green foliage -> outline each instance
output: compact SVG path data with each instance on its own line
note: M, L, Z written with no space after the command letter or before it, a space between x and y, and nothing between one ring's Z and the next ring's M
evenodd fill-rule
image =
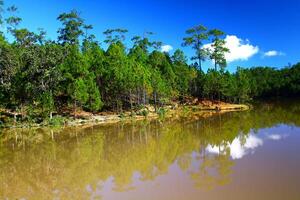
M210 57L213 61L214 59L215 67L216 72L217 70L217 66L218 66L222 69L224 69L226 66L227 65L225 57L225 53L229 53L229 49L225 47L225 40L221 38L224 34L225 33L217 29L214 29L209 31L209 36L210 34L213 38L212 50L210 53Z
M86 81L86 85L89 97L88 100L87 104L87 108L89 108L92 112L98 111L103 107L103 103L101 99L100 93L95 81L94 75L92 74L90 74L90 75Z
M124 118L126 117L124 113L122 113L124 112L120 113L119 117L122 119L126 119Z
M133 118L137 117L136 116L136 112L132 111L131 111L129 116Z
M149 113L150 112L146 109L145 109L141 111L141 114L145 117L147 117Z
M200 69L201 72L202 70L202 61L205 61L209 55L208 49L204 48L203 49L203 45L204 41L208 39L209 35L209 33L206 27L202 25L199 25L189 29L186 31L187 37L183 38L184 42L183 41L183 46L192 46L192 47L195 51L195 56L192 57L192 60L198 60L198 65Z
M61 116L55 116L51 119L49 119L49 125L54 126L60 126L64 125L65 121L65 120L66 119Z
M188 115L190 112L190 111L189 107L185 106L183 106L183 110L182 114L184 117Z
M149 115L149 110L147 108L143 107L135 114L140 115L146 117Z
M17 14L17 7L12 6L7 9L8 17L3 20L4 2L0 0L0 25L5 23L8 28L8 34L0 33L0 105L6 109L22 111L22 119L40 117L51 118L53 111L70 110L79 107L85 111L96 112L103 110L112 110L123 113L123 109L142 107L146 108L146 104L154 104L155 112L164 113L159 107L174 100L184 101L188 97L206 98L212 100L220 100L230 102L245 102L257 98L275 96L294 96L300 94L300 64L281 69L277 69L266 67L258 67L247 69L239 68L233 73L225 72L226 62L225 55L228 51L223 38L225 34L217 29L209 30L201 24L186 31L187 36L183 40L183 46L191 46L195 52L192 60L196 59L196 63L189 65L184 52L178 49L172 55L159 51L162 42L152 41L149 37L154 33L146 32L143 37L136 36L131 39L133 43L132 47L125 46L125 39L126 29L108 29L104 33L108 47L105 51L95 37L87 32L94 27L85 23L76 10L59 15L57 19L62 25L58 32L58 42L46 40L46 32L40 28L37 32L18 27L22 20ZM204 73L201 68L201 62L208 59L213 60L216 66ZM205 42L212 42L212 47L208 49L204 48ZM13 43L7 40L7 34L14 39ZM147 116L148 109L143 109L142 115Z
M42 112L43 110L44 117L50 116L52 112L55 108L54 101L52 93L46 92L44 93L42 93L39 100L41 102Z
M87 101L89 97L87 85L86 85L84 80L81 78L79 78L75 80L74 85L70 86L73 88L69 88L70 92L68 93L71 93L75 101L77 101L82 104L85 104Z
M221 96L222 84L222 76L221 72L214 70L208 70L204 80L203 92L204 96L205 96L210 99L219 99L220 101Z
M107 43L111 44L120 42L125 40L125 35L123 35L129 31L125 29L118 28L116 29L108 29L102 33L107 36L106 37L106 38L104 42Z
M188 96L190 91L190 87L193 81L196 77L197 72L194 68L190 68L186 63L186 58L184 54L181 50L179 50L179 49L175 51L173 57L172 55L173 68L175 75L175 80L176 86L175 84L176 89L178 92L180 97Z
M236 73L237 93L237 95L236 93L239 102L244 102L248 100L249 100L250 84L249 78L248 78L246 73L244 69L238 68Z
M154 68L153 71L152 75L154 75L156 80L153 81L154 85L162 90L169 91L169 95L172 94L175 83L175 76L176 76L173 70L172 64L168 56L168 55L165 54L161 52L159 52L155 50L150 54L149 59L149 63L152 68ZM161 80L159 84L159 81L160 77L163 81L163 83Z
M79 13L75 10L70 11L72 12L67 13L63 13L58 16L57 20L59 20L62 24L64 26L57 31L59 34L58 40L64 44L78 44L80 35L83 35L83 31L82 29L84 25L83 23L83 19L79 16Z
M158 109L157 114L158 114L160 118L164 118L166 114L166 112L167 112L165 108L162 107Z

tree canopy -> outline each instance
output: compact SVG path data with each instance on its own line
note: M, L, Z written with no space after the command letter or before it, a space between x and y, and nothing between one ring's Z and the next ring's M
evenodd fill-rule
M104 110L113 110L121 112L125 109L138 107L148 104L154 104L155 108L171 101L182 101L187 97L192 97L231 102L245 102L255 98L275 96L292 96L300 94L300 64L278 69L268 67L238 68L235 72L231 73L226 70L226 63L225 54L229 52L225 45L224 37L225 33L217 29L212 29L199 25L187 30L183 42L183 46L190 46L196 53L190 58L197 61L191 64L182 50L178 49L171 54L160 51L160 46L164 43L150 39L152 32L145 32L143 36L135 36L131 39L132 46L126 45L126 37L127 29L119 28L109 29L104 32L107 49L101 46L95 35L88 33L94 27L86 23L78 11L74 10L60 14L57 18L61 25L57 32L58 36L56 40L46 39L46 32L42 29L32 31L20 26L22 20L17 14L17 6L11 6L5 9L4 2L0 0L0 25L7 28L0 33L0 107L29 113L29 108L42 110L43 116L52 116L52 112L63 110L83 110L93 112ZM201 63L210 58L213 64L207 72L203 72ZM9 43L8 35L13 36L14 40ZM208 49L203 46L209 43L213 45Z

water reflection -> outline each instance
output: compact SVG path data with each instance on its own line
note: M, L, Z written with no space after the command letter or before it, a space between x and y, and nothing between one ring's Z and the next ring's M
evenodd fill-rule
M147 191L152 193L165 186L164 181L171 185L176 183L166 178L173 178L172 172L183 177L179 180L183 180L187 176L186 185L193 189L210 190L230 184L232 180L233 168L238 160L246 157L262 147L267 140L279 140L287 137L287 134L282 134L275 132L265 133L261 131L282 123L292 126L300 125L299 113L300 109L297 104L289 104L289 108L276 105L260 105L257 109L247 112L221 114L208 119L198 119L187 117L175 121L167 120L162 123L158 121L148 122L139 122L132 124L120 124L109 126L104 126L81 128L23 130L10 130L1 135L0 152L0 172L1 178L0 197L11 199L19 198L32 199L119 199L112 195L123 194L130 194L150 183L160 184L152 187Z
M230 152L230 155L232 159L239 159L243 157L249 153L254 153L254 149L258 147L263 145L263 140L259 138L253 134L249 134L251 135L243 136L239 136L232 141L232 143L228 143L219 147L217 146L207 145L209 146L205 149L210 153L218 154ZM228 149L228 151L225 150Z
M289 136L288 134L281 134L283 135L275 134L272 134L268 135L268 138L272 140L281 140Z

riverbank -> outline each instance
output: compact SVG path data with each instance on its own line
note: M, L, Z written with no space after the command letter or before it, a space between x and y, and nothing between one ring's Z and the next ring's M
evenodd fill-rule
M205 118L212 116L215 114L230 112L237 111L242 111L247 110L250 108L248 105L236 104L220 104L216 105L212 105L206 106L195 105L179 106L177 107L167 106L160 108L156 113L153 106L147 106L139 111L134 113L128 111L121 114L110 114L104 113L100 114L92 115L88 117L81 117L72 121L68 123L69 126L73 126L85 124L105 124L116 123L121 121L126 123L139 120L145 120L159 119L183 117L185 116L194 115Z
M52 126L80 126L87 125L108 124L122 122L129 123L133 121L144 120L162 119L169 118L182 117L192 115L196 115L204 118L209 117L215 114L236 111L241 111L248 110L250 107L244 104L231 104L218 101L198 101L197 99L185 104L174 104L161 107L156 110L153 106L149 105L143 106L142 108L132 111L125 111L119 114L117 113L111 112L89 113L91 112L78 111L75 113L63 113L63 115L56 114L52 119L45 120L40 123L32 122L35 120L27 121L16 121L16 115L19 115L19 113L15 113L7 110L0 110L0 120L4 121L4 117L8 123L2 122L1 126L4 128L18 128Z

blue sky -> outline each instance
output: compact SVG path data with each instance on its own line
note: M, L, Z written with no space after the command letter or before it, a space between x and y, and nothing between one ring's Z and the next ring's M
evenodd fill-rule
M104 39L102 33L105 29L121 27L129 30L128 38L135 35L141 35L146 31L151 31L157 33L151 38L161 41L167 45L171 45L174 49L179 48L183 49L188 56L192 56L192 50L185 47L181 47L182 39L185 35L185 30L197 24L202 24L210 28L217 28L222 30L228 35L227 40L228 44L232 50L231 55L227 55L230 60L228 65L228 69L233 70L238 66L250 67L253 66L267 66L280 67L285 66L289 63L297 63L300 59L300 0L243 0L216 0L212 1L192 0L108 0L89 1L85 0L47 0L4 0L6 5L10 5L15 4L19 9L19 14L23 19L22 26L35 30L40 27L45 29L52 40L57 37L56 32L60 24L56 21L56 17L63 12L69 11L74 8L81 12L81 16L86 19L86 23L94 25L94 33L101 42ZM209 67L212 63L206 62L205 68Z

